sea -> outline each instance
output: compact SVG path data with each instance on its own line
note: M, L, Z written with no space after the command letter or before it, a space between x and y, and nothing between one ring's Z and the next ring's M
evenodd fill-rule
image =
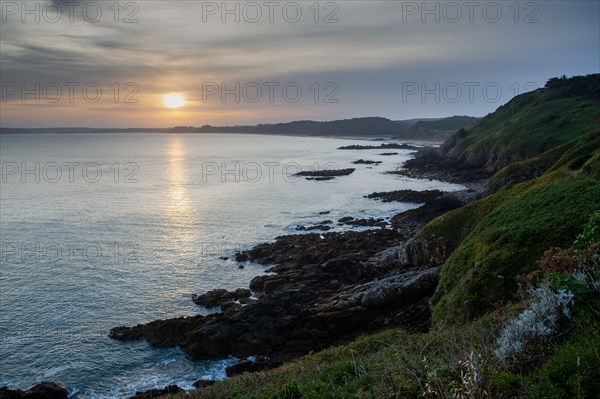
M438 181L412 179L383 172L397 169L412 156L412 150L339 150L340 145L377 145L382 142L351 139L238 134L70 133L0 135L1 186L0 191L0 386L27 389L42 381L51 381L66 387L71 398L125 398L139 391L175 384L189 390L197 379L223 379L225 367L239 359L233 357L199 361L191 359L179 348L157 349L142 341L125 343L108 338L111 327L149 322L160 319L214 312L192 303L191 296L217 288L234 289L247 286L254 276L264 273L267 267L252 263L241 266L232 259L235 253L281 235L299 233L295 228L331 219L334 232L351 229L335 222L346 215L357 218L387 218L420 204L376 201L363 196L376 191L440 189L453 192L463 187ZM300 171L351 168L357 169L352 174L327 181L317 181L295 176ZM382 161L371 165L351 163L359 159ZM386 152L398 153L390 156L380 155Z

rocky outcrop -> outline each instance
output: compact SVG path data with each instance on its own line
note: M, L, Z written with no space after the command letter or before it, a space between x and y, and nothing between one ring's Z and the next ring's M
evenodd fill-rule
M383 143L378 146L368 145L354 145L344 146L337 148L340 150L360 150L381 149L400 149L415 150L421 148L407 144L401 143Z
M442 265L455 249L458 243L452 243L447 239L441 237L424 240L426 239L415 238L410 240L400 248L398 261L401 266L406 267L434 267Z
M402 202L423 203L439 197L445 194L445 192L438 190L426 190L422 191L408 190L395 190L397 191L385 192L374 192L364 197L367 198L380 200L383 202L391 202L393 201Z
M381 161L377 161L367 160L359 159L359 160L351 162L353 164L364 164L368 165L375 164L379 164L383 162Z
M327 226L332 223L334 223L330 220L324 220L312 226L297 226L296 229L298 231L312 231L316 230L323 231L327 231L331 229L331 226Z
M302 171L295 174L295 176L324 177L331 177L344 176L352 174L356 170L353 168L347 168L345 169L340 169L332 170L324 169L326 170L308 171Z
M403 168L389 173L396 174L413 178L422 178L466 184L465 183L481 182L486 180L491 176L491 172L478 164L465 164L461 161L449 156L445 153L435 148L426 147L419 150L415 155L413 159L408 160L404 163Z
M379 280L370 282L352 287L348 290L340 292L331 302L323 305L323 308L329 310L336 310L360 307L367 308L385 308L394 307L399 303L407 303L417 302L421 299L428 297L432 295L439 281L441 271L439 267L422 270L412 270L392 275Z
M67 399L68 395L68 391L64 388L50 382L41 382L30 389L26 391L18 390L12 390L5 387L0 388L0 399Z
M461 207L470 202L480 198L483 194L475 190L470 189L447 193L440 196L435 197L419 207L395 215L391 220L392 225L398 230L406 232L407 235L412 237L418 230L422 226L436 217L440 216L449 211Z
M199 315L190 317L182 317L166 320L158 320L145 324L141 324L131 327L115 327L109 332L109 337L117 340L126 341L138 340L143 338L153 345L159 347L171 347L185 345L185 336L196 328L200 324L214 315L204 316Z
M143 337L156 346L181 346L194 358L213 358L231 355L243 358L253 355L267 356L275 362L288 360L345 340L390 326L400 326L415 331L427 329L430 316L426 299L432 288L425 284L425 274L419 280L411 270L399 271L407 274L405 278L397 276L392 280L385 279L392 273L397 274L398 254L389 248L400 248L402 235L392 230L381 229L364 232L312 234L279 237L274 243L261 244L239 256L259 263L276 265L267 270L273 274L256 277L249 286L260 295L256 303L230 314L220 313L210 315L159 321L135 327L120 327L112 330L111 337L118 339L138 339ZM382 281L389 293L381 307L371 300L358 300L341 307L337 296L341 292L352 292L352 287L361 287L362 296L368 299L378 289L376 285L365 285L375 280ZM391 300L393 291L397 293L396 300Z
M373 218L365 219L356 219L352 217L345 217L338 220L338 225L345 225L357 227L385 227L389 225L389 223L383 219L377 219Z

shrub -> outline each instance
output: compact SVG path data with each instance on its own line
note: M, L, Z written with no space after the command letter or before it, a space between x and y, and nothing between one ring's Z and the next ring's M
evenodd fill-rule
M540 287L530 290L531 301L528 307L514 319L509 321L502 331L497 341L498 347L494 352L501 362L506 363L518 360L526 353L528 348L534 343L547 341L558 329L561 315L569 317L570 313L570 308L573 304L573 292L562 289L555 291L551 288L549 283L543 283Z

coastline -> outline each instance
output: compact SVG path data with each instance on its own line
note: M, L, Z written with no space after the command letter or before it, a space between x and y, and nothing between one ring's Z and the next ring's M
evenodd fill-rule
M109 334L111 338L124 341L144 339L157 348L179 346L193 359L213 359L232 355L242 360L227 369L227 376L273 368L311 352L347 342L359 336L395 327L422 332L429 330L431 319L428 301L439 281L441 264L451 249L451 243L423 244L413 237L420 227L432 219L452 209L460 207L482 195L477 189L482 186L467 171L462 176L457 168L448 168L441 162L434 165L438 172L420 170L421 162L406 163L410 176L429 179L437 177L448 178L455 183L463 182L472 187L456 192L432 192L424 194L418 191L404 190L388 193L373 193L371 198L392 201L423 203L420 207L394 215L390 226L371 224L376 229L330 233L293 234L277 237L274 242L264 243L237 254L236 259L243 268L244 262L255 262L270 267L265 275L256 276L248 286L235 291L215 290L194 297L194 302L209 307L220 307L220 312L202 316L182 317L155 321L130 327L114 327ZM434 147L426 147L416 152L415 159L430 154Z
M385 202L398 201L424 205L396 215L388 222L377 219L355 219L343 217L329 224L373 228L338 232L327 232L328 210L322 213L323 221L297 230L321 230L317 233L285 235L237 254L237 260L242 267L246 261L270 267L265 275L258 276L250 284L251 292L245 288L242 296L237 291L214 297L216 292L200 293L193 301L203 306L199 297L214 296L209 308L220 307L222 312L207 315L160 320L132 327L116 327L111 332L111 337L123 340L145 339L155 347L166 348L178 346L194 359L212 360L232 355L242 360L226 369L228 376L250 371L257 371L274 367L310 352L350 341L361 335L396 327L412 331L428 331L431 316L427 302L437 284L440 272L438 265L422 265L410 260L410 239L423 224L446 211L463 205L475 197L473 189L450 193L403 190L399 192L373 193L365 197ZM354 150L358 159L362 154L361 147ZM207 343L203 346L193 345L192 341ZM211 382L199 380L198 384L203 386ZM418 150L424 152L434 147L426 147Z

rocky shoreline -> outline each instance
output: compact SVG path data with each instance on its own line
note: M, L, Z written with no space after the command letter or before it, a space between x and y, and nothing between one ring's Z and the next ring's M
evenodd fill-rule
M265 274L255 277L248 287L232 291L216 290L193 297L196 303L209 308L220 307L220 312L205 316L181 317L128 327L115 327L110 332L111 338L123 341L145 339L156 347L180 346L194 359L213 359L232 355L243 359L227 369L227 376L271 368L314 351L353 340L358 336L393 327L422 332L429 330L431 317L428 301L439 281L441 265L452 250L450 243L424 243L412 238L419 228L432 219L480 197L478 182L485 177L485 172L467 170L448 165L439 158L430 164L424 162L437 150L422 147L413 160L409 161L402 172L408 176L472 184L470 189L455 192L401 190L384 193L373 193L366 197L380 200L421 203L420 207L396 215L389 221L342 218L337 223L377 227L367 231L325 232L280 236L273 243L264 243L236 255L237 262L253 261L269 267ZM332 221L327 220L313 226L299 226L299 230L327 230Z
M267 266L266 274L255 277L248 287L230 291L219 289L193 296L193 302L211 309L220 308L218 313L160 320L134 326L115 327L109 333L110 338L123 341L144 339L154 346L163 348L179 346L193 359L216 359L232 355L242 360L226 369L227 376L273 368L311 352L350 341L359 336L394 327L419 332L426 332L430 326L431 315L428 301L439 282L441 265L452 250L452 244L443 242L425 243L413 238L418 229L432 219L482 196L479 183L486 172L466 170L446 163L429 148L420 148L414 159L406 162L403 170L392 172L408 176L443 180L470 185L469 189L455 192L403 190L371 194L365 197L388 202L395 201L422 204L418 207L395 215L391 220L343 218L337 221L338 225L367 226L372 228L364 231L326 232L335 222L328 220L309 226L298 226L298 230L319 232L279 236L274 242L260 244L235 256L238 263L254 262ZM133 397L155 397L178 390L171 386L138 394ZM198 381L195 385L200 389L212 382ZM30 397L26 396L6 396L10 390L4 390L2 397ZM402 145L389 148L406 148Z

